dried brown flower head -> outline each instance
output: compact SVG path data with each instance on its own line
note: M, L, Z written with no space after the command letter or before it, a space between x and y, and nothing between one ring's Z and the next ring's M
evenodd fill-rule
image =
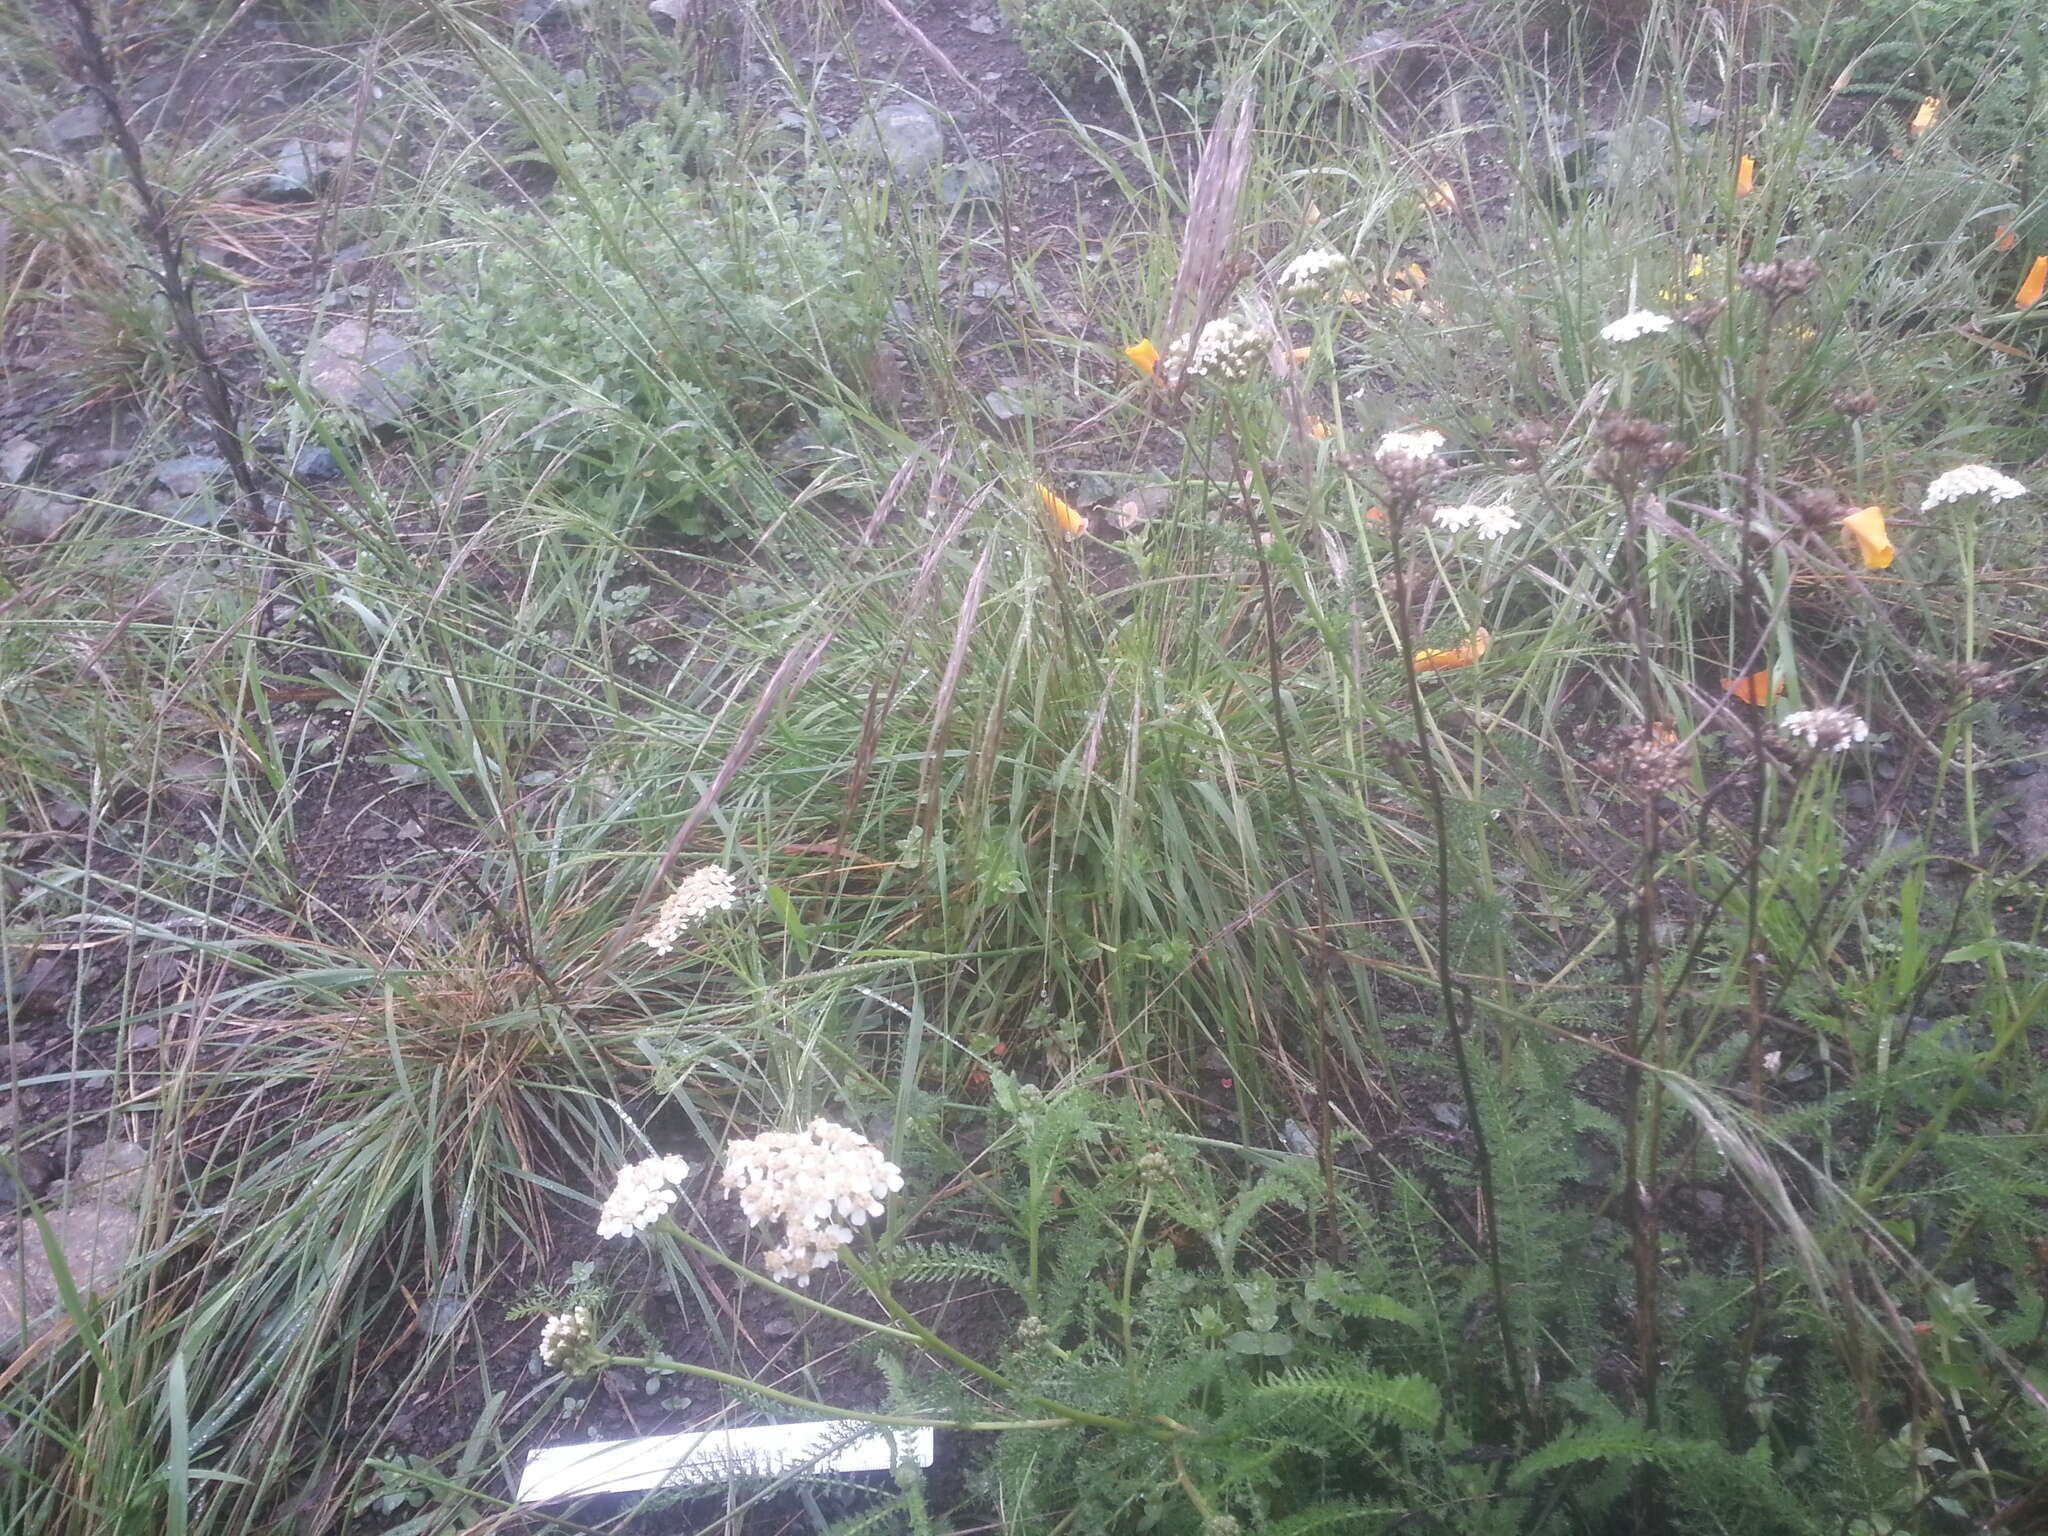
M1717 298L1696 303L1679 312L1676 318L1681 324L1702 338L1727 309L1727 299Z
M1540 468L1546 453L1556 444L1556 433L1551 425L1542 421L1532 420L1519 423L1506 434L1504 441L1513 456L1509 466L1520 472L1534 472Z
M1662 721L1647 725L1622 725L1609 732L1600 752L1591 761L1595 770L1626 788L1649 794L1672 794L1690 781L1690 756L1674 729Z
M1831 396L1831 403L1837 411L1850 418L1859 418L1871 414L1878 409L1879 399L1875 391L1866 389L1855 391L1841 390Z
M1829 531L1854 512L1857 508L1832 487L1817 487L1792 493L1788 503L1805 525L1816 531Z
M1794 258L1765 263L1749 263L1740 267L1738 275L1743 285L1762 297L1774 308L1808 291L1822 274L1819 264L1811 259Z
M1632 488L1655 482L1690 453L1689 449L1672 438L1663 426L1622 414L1609 414L1600 420L1594 435L1601 445L1592 462L1592 473L1627 494Z

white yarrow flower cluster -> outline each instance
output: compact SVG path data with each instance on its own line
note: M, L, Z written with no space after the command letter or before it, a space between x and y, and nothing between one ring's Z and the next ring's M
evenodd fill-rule
M802 1132L770 1132L728 1146L722 1186L737 1197L751 1226L770 1221L783 1225L783 1243L762 1257L772 1279L808 1286L810 1274L831 1264L853 1236L853 1229L884 1213L883 1198L903 1187L902 1173L867 1138L843 1126L819 1118Z
M1982 495L1992 502L2009 500L2027 494L2028 488L2020 482L1987 465L1975 464L1962 466L1945 472L1929 484L1922 502L1923 511L1975 495Z
M597 1229L602 1238L626 1236L651 1226L671 1209L679 1196L678 1187L690 1172L687 1162L679 1156L656 1156L622 1168L613 1189L600 1210Z
M1496 540L1523 526L1512 505L1499 503L1495 504L1465 504L1438 508L1433 514L1433 521L1438 528L1453 532L1471 529L1485 539Z
M1870 732L1868 723L1848 709L1837 706L1822 706L1788 715L1778 722L1778 730L1788 737L1803 741L1808 747L1818 751L1841 752L1868 739Z
M562 1369L579 1363L579 1357L595 1342L596 1332L591 1312L587 1307L577 1306L568 1312L549 1316L543 1324L539 1352L542 1362L551 1369Z
M1232 381L1249 379L1265 360L1268 346L1267 338L1245 323L1229 316L1208 321L1197 337L1182 336L1169 347L1163 360L1172 376L1211 377Z
M1382 436L1375 451L1375 458L1403 457L1421 460L1432 459L1445 444L1445 436L1435 429L1391 430Z
M1278 281L1279 292L1290 298L1304 299L1321 297L1329 293L1349 270L1349 259L1335 250L1321 249L1307 252L1293 259L1281 272Z
M681 935L712 914L733 908L738 902L737 882L731 872L718 865L705 865L686 877L663 902L647 931L639 940L660 956L670 954Z
M1622 343L1669 331L1675 323L1672 317L1654 311L1636 310L1627 314L1603 327L1600 333L1602 339L1611 343Z

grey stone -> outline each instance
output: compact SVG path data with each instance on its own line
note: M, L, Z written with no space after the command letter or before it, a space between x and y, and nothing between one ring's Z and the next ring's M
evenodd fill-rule
M443 1337L454 1331L466 1311L466 1302L459 1290L451 1291L444 1287L441 1293L430 1298L421 1306L418 1319L422 1333L429 1338Z
M72 1283L81 1297L92 1297L113 1287L129 1264L139 1244L141 1227L138 1215L122 1204L91 1201L59 1208L46 1216L50 1244L61 1256ZM0 1351L11 1353L29 1327L56 1311L62 1300L42 1231L35 1223L25 1223L11 1252L0 1258Z
M82 149L99 141L107 132L107 123L103 109L96 101L85 101L59 112L44 123L42 131L46 142L54 150L63 151Z
M302 140L292 139L283 145L274 171L256 179L247 187L250 195L261 201L280 204L304 203L316 200L323 173L317 163L314 150Z
M999 201L1002 194L1002 181L998 169L987 161L972 160L945 167L940 174L939 185L941 198L948 204L957 205L975 201Z
M42 451L42 445L22 436L14 436L0 444L0 481L19 483L28 477Z
M139 1208L142 1204L145 1173L148 1160L147 1150L136 1142L110 1141L82 1152L63 1189L66 1204L93 1203Z
M860 120L846 140L862 157L883 162L898 181L913 182L926 178L939 166L945 155L945 136L934 114L916 102L901 101L884 104Z
M78 503L67 498L27 489L18 489L0 500L0 530L10 539L21 542L46 542L57 537L78 511Z
M414 405L423 386L423 372L412 343L395 332L354 319L334 323L309 346L302 362L301 381L305 388L326 403L371 429L395 423Z
M194 496L203 493L217 480L228 473L229 467L224 459L211 455L190 455L161 462L154 467L153 476L154 482L177 496Z
M996 36L1000 30L1000 24L993 15L978 15L967 18L964 24L968 30L982 36Z
M338 478L342 473L342 465L333 452L322 444L309 444L299 450L293 461L292 475L302 481L313 482Z

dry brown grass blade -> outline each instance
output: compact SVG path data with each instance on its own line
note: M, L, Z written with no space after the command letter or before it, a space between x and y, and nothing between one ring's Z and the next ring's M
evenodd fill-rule
M1188 218L1182 241L1180 260L1168 309L1164 336L1172 340L1196 331L1211 318L1234 284L1228 250L1237 227L1237 208L1251 162L1251 138L1256 109L1249 83L1240 81L1226 93L1194 173Z

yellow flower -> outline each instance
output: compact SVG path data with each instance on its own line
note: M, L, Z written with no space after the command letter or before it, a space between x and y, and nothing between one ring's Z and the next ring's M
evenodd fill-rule
M1431 211L1452 212L1457 206L1457 198L1454 190L1448 182L1438 182L1425 199L1425 206Z
M1473 664L1486 655L1490 647L1490 632L1482 627L1474 630L1472 635L1463 645L1448 649L1426 649L1418 651L1412 659L1411 668L1416 675L1465 667Z
M1749 195L1754 192L1756 163L1752 156L1744 155L1740 158L1735 185L1735 194L1740 197Z
M1885 517L1881 507L1874 505L1860 509L1843 520L1842 526L1851 536L1859 550L1866 569L1885 569L1892 565L1895 553L1894 547L1887 534Z
M1151 340L1147 337L1124 349L1124 354L1139 371L1148 376L1156 376L1156 370L1162 356Z
M1941 105L1940 98L1929 96L1923 98L1909 125L1909 134L1916 138L1935 124L1938 118Z
M1330 426L1320 417L1308 417L1307 430L1311 436L1319 440L1326 440L1330 435Z
M2016 308L2028 309L2039 303L2048 287L2048 255L2036 256L2027 275L2015 293L2014 302Z
M1088 521L1048 486L1041 482L1035 482L1034 488L1056 527L1063 537L1070 539L1080 537L1088 531Z

